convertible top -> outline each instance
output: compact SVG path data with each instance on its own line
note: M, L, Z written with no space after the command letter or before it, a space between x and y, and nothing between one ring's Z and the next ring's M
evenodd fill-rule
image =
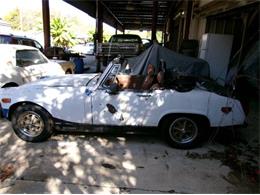
M130 58L127 59L127 62L130 66L132 75L146 75L147 65L151 64L155 67L155 71L158 72L161 61L164 61L166 66L166 70L169 71L175 71L179 73L180 74L187 76L200 77L204 77L208 78L210 75L209 65L205 60L190 57L180 54L161 46L157 43L153 43L150 47L138 56Z

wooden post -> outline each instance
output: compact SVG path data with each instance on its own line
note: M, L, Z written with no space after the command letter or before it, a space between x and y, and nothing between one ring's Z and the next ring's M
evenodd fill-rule
M158 2L159 1L155 0L153 2L153 10L152 25L152 29L151 40L156 40L156 28L157 24L158 12Z
M167 28L169 20L169 18L166 18L166 20L163 31L163 42L164 46L166 46L168 35L167 37L168 33L167 31L168 29Z
M97 52L98 44L101 43L102 43L103 39L103 20L102 9L101 5L102 6L99 0L96 0L96 23L95 38L96 54ZM97 63L96 72L100 72L101 68L101 60L99 56L97 56Z
M187 1L186 17L185 26L184 40L190 39L189 38L189 32L191 20L192 15L193 1L191 0L189 1Z
M100 2L100 0L96 0L96 31L95 31L97 35L97 39L98 43L102 43L103 35L103 20L102 9L101 5L102 6Z
M117 30L118 27L116 22L115 34L117 35L118 33L118 28Z
M243 53L243 51L245 43L245 39L247 30L248 22L249 15L248 13L244 13L243 15L242 13L243 21L243 30L242 35L241 46L239 50L239 55L237 64L239 64L240 65Z
M49 0L42 0L42 11L43 23L44 39L44 47L45 49L49 47L50 47L50 22L49 5Z

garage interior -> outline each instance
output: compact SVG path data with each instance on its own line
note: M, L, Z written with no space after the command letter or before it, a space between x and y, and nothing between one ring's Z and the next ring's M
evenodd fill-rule
M221 1L200 0L186 1L175 1L165 0L161 1L145 0L137 0L107 1L98 0L94 1L84 0L79 1L67 0L64 1L83 11L96 19L96 40L102 43L102 26L103 22L112 26L118 31L124 32L126 30L152 30L151 39L156 39L156 31L163 31L163 45L179 53L182 42L190 39L200 41L203 33L230 34L234 36L231 59L238 51L242 58L244 51L251 44L257 40L259 36L259 2L255 0Z
M115 34L119 33L123 33L127 30L151 30L151 40L155 40L157 31L163 31L163 46L180 53L187 47L192 47L194 52L193 57L198 57L199 47L203 34L208 33L212 33L233 35L233 43L230 57L230 61L236 57L235 64L240 64L249 49L259 38L259 2L255 0L219 1L204 0L180 1L160 0L162 1L144 0L124 0L120 1L84 0L79 1L65 0L64 1L88 14L96 19L95 43L102 43L103 27L103 22L108 24L116 29ZM50 30L49 5L48 0L43 0L43 13L44 27L45 47L50 47ZM100 72L100 63L97 63L97 72Z
M162 0L155 1L151 0L129 0L113 1L98 0L94 1L84 0L79 1L65 0L64 1L88 14L96 19L95 43L102 43L103 22L113 26L116 30L115 34L119 33L123 33L127 30L151 30L151 40L156 40L156 31L163 31L163 40L162 45L176 52L181 53L195 57L200 57L200 51L203 34L210 33L224 35L231 35L233 39L230 55L228 57L228 71L233 67L239 67L252 50L253 46L258 44L259 36L259 2L255 0L220 1L202 0L178 1ZM243 78L238 80L236 84L238 89L242 95L241 99L245 102L246 107L249 107L248 102L248 97L258 99L259 95L259 66L255 65L254 75L247 75L247 77L254 77L253 88L248 87L248 82ZM43 0L43 13L45 9L44 19L48 22L48 0ZM45 33L47 38L45 40L47 45L49 45L48 28L46 28ZM97 63L97 72L100 72L100 63ZM188 50L192 50L192 52L184 53ZM256 62L258 65L258 58Z

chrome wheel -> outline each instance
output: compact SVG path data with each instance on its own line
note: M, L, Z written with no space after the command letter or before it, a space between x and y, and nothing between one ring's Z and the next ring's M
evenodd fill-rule
M169 128L169 134L172 140L180 144L183 144L191 142L197 137L198 133L198 127L196 123L192 120L188 118L184 117L180 117L182 118L178 118L172 122Z
M27 136L31 137L35 137L41 134L44 129L44 122L40 115L39 115L35 112L31 111L27 111L19 115L19 116L17 120L18 129L24 134Z

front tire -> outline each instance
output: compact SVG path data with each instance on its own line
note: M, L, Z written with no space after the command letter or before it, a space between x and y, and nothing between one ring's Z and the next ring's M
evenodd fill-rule
M47 140L51 135L53 131L53 122L50 115L42 108L38 106L34 105L25 104L18 107L14 112L11 119L14 131L18 137L24 140L24 141L33 142L39 142Z
M203 133L206 127L203 123L203 121L199 120L199 118L188 116L173 116L165 119L162 126L164 134L164 137L168 143L172 146L176 148L185 149L190 149L195 147L199 145L202 141L202 140L204 133Z

